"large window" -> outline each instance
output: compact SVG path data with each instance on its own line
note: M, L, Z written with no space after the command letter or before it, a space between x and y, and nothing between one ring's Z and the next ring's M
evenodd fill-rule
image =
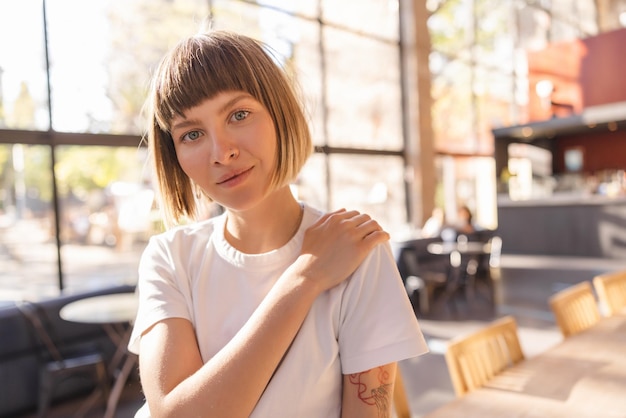
M277 60L294 74L310 121L317 153L312 157L293 186L294 194L325 210L349 206L372 213L391 233L406 231L409 218L407 204L421 198L407 195L412 178L407 155L408 121L432 117L434 138L418 138L421 143L433 142L439 154L436 164L438 188L437 205L463 203L474 209L477 221L494 227L495 195L492 128L525 122L528 98L525 52L558 41L588 36L614 27L624 10L624 1L562 0L541 1L525 0L254 0L22 0L0 3L0 187L0 300L23 297L24 293L45 294L136 281L136 267L147 237L161 229L141 137L145 126L142 110L151 73L164 53L181 37L198 32L202 25L237 30L265 41L277 52ZM407 95L403 88L419 77L402 71L403 33L412 33L399 14L414 11L428 14L431 51L429 64L432 82L432 113L415 116L416 109L403 108Z
M401 229L407 222L400 58L399 9L397 0L340 1L222 0L25 0L0 4L0 37L5 40L0 51L0 276L0 300L47 296L89 288L135 283L139 258L149 236L162 229L142 137L145 125L142 111L150 76L162 55L179 39L209 26L239 31L265 41L272 47L280 64L292 72L308 114L317 150L292 188L298 196L323 209L350 207L370 212L390 231Z

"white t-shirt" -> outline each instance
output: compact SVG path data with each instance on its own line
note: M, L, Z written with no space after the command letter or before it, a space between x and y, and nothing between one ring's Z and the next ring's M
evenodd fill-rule
M375 248L349 279L320 295L314 303L295 339L250 417L295 417L320 418L339 417L341 412L342 375L355 373L423 354L428 350L395 264L389 243ZM140 304L129 345L129 350L138 354L141 334L156 322L171 317L187 318L193 324L203 360L208 361L233 337L249 318L278 278L299 254L305 230L323 214L305 204L302 224L296 234L284 247L262 254L244 254L232 247L223 237L226 214L196 224L178 227L151 238L140 262L138 289ZM146 404L136 416L149 417Z

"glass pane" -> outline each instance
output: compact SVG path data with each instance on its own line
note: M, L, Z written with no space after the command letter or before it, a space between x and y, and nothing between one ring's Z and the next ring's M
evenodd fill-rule
M136 283L138 261L149 236L159 231L161 227L160 218L154 203L154 195L145 166L145 149L77 146L58 147L55 169L60 197L61 210L60 215L61 223L62 257L65 285L69 291L123 284L132 284Z
M330 155L332 209L342 208L355 209L368 213L392 234L401 232L406 226L407 218L405 198L404 173L403 162L401 158L389 156L372 156Z
M492 154L494 149L493 136L492 130L494 127L509 126L514 124L514 120L511 109L511 104L514 103L514 84L512 75L504 74L493 71L487 71L478 67L475 76L475 92L477 96L476 101L475 109L477 113L477 125L479 141L479 146L477 151L483 154Z
M458 59L462 58L469 59L469 50L468 45L472 45L467 40L471 39L472 27L472 12L471 5L466 1L444 1L428 19L428 26L431 40L432 50L441 52L443 56L453 57Z
M47 2L50 66L53 127L56 131L75 132L105 132L109 130L113 109L113 104L107 94L107 79L106 60L110 50L108 42L109 30L106 12L103 1L85 2L74 0ZM66 19L70 10L75 19Z
M18 300L58 294L58 264L55 238L55 229L52 199L51 155L49 146L14 144L12 145L0 145L0 300Z
M548 42L550 29L551 20L549 14L545 11L529 5L520 7L518 14L518 38L521 48L532 50L545 48Z
M145 129L141 116L151 71L169 47L183 37L197 32L208 13L207 2L198 0L178 0L174 2L139 0L132 1L112 0L58 0L47 2L51 69L53 128L58 131L75 132L141 134ZM67 18L71 12L72 19Z
M434 78L432 86L433 98L432 114L435 145L438 151L454 153L472 151L474 146L473 137L475 130L473 126L472 116L474 112L471 96L471 89L472 81L471 68L459 61L454 61L449 63L444 67L443 72Z
M370 34L377 37L381 37L390 40L398 40L399 30L398 0L322 0L323 21L356 31Z
M316 21L301 19L280 11L259 7L258 5L223 0L214 2L214 28L233 30L244 34L267 43L277 54L281 65L287 68L287 72L293 76L296 87L301 92L302 100L311 123L311 131L315 143L319 145L324 143L323 118L321 96L322 89L321 62L319 50L319 25Z
M0 49L0 128L35 130L46 131L49 127L46 70L43 35L43 9L40 0L25 0L17 2L0 2L0 38L2 42Z
M402 129L401 90L399 68L399 53L396 45L392 45L336 29L324 27L324 38L326 52L328 119L328 145L339 147L348 147L393 150L403 149ZM373 63L384 63L384 65L373 65Z
M479 65L497 68L504 72L513 72L515 44L514 33L507 29L515 26L514 15L508 2L494 2L490 0L480 0L476 5L477 20L479 23L475 29L475 38L474 61Z
M311 156L302 170L295 184L292 188L296 197L301 200L308 202L313 206L321 210L327 210L328 206L327 167L327 159L325 155L320 153L316 153Z
M304 16L313 18L317 18L318 14L318 0L300 0L296 1L290 0L257 0L258 5L274 7L292 14Z
M569 2L555 1L551 3L550 12L552 17L551 21L550 34L551 37L550 42L562 42L586 37L590 33L596 32L594 27L597 22L597 12L592 10L589 6L585 7L578 4L571 4L580 2L574 1ZM590 28L591 32L585 32L580 28ZM599 9L604 5L598 5ZM605 4L615 3L612 1ZM599 3L597 2L588 2L591 3ZM585 13L585 11L590 12L592 13Z

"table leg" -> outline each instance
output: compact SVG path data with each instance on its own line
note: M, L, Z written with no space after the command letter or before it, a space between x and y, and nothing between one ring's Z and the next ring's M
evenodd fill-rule
M109 398L104 400L107 402L107 415L110 408L111 410L111 418L114 416L118 401L124 386L135 362L127 366L130 363L129 358L135 355L128 352L126 346L132 330L130 326L125 329L124 324L103 324L104 329L110 339L114 344L116 348L108 368L108 372L110 376L116 376L114 385L109 394ZM95 404L101 396L105 397L99 387L96 387L86 400L82 403L79 409L73 416L77 418L82 418ZM122 363L126 358L126 363Z
M115 380L115 382L108 399L104 418L114 418L118 402L125 385L131 372L137 361L137 357L135 354L128 352L124 363L119 371L119 373Z
M88 397L80 406L78 410L72 415L76 418L82 418L86 416L88 411L92 408L101 397L106 397L100 387L96 387L92 393Z
M127 346L132 331L132 327L123 328L122 324L104 324L103 326L116 348L109 364L109 373L112 377L120 369L125 358L128 355Z

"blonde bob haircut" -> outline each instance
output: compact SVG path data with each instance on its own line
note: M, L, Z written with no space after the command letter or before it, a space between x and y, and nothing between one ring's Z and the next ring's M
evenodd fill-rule
M185 111L225 91L244 91L251 95L267 109L273 121L277 139L277 162L270 185L275 188L281 187L294 180L313 150L308 124L292 85L285 72L275 63L266 45L249 37L225 31L210 31L186 39L177 44L162 60L153 78L150 96L147 103L149 111L149 123L148 140L161 200L161 206L167 226L175 225L183 219L196 219L198 206L192 181L184 172L179 164L171 135L171 123L174 117L183 115Z

